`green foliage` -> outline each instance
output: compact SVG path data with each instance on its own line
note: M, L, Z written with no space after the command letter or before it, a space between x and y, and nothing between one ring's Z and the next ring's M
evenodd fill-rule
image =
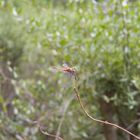
M18 62L18 60L21 56L23 52L24 43L22 33L22 25L19 24L10 13L5 13L4 11L0 11L0 27L1 25L0 34L0 54L1 52L0 60L5 61L3 62L7 62L9 61L14 67Z

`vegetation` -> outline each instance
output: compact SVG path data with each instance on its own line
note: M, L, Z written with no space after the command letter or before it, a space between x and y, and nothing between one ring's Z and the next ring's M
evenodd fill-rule
M55 73L51 68L62 66L65 62L70 66L75 68L78 75L78 79L77 83L80 96L86 109L90 115L98 119L109 121L123 127L140 137L140 46L140 42L139 38L140 32L140 2L137 0L133 1L129 0L97 0L99 1L91 0L57 0L57 2L53 0L21 0L0 0L0 139L3 140L46 140L58 139L40 132L47 132L51 134L59 136L66 140L98 140L102 139L111 140L134 140L134 138L118 129L94 122L86 117L80 107L73 90L73 79L59 72Z

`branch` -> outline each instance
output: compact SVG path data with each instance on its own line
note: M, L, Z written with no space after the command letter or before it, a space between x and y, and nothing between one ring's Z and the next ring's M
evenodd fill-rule
M50 134L46 131L42 130L40 126L39 125L39 129L41 133L50 137L57 138L55 139L61 140L65 140L59 136L51 134Z
M138 140L140 140L140 137L137 136L124 128L116 124L108 122L109 121L105 121L94 118L91 116L89 114L85 109L80 97L78 89L74 86L74 91L76 95L80 105L86 116L92 120L99 123L107 125L118 128L119 129L123 131L132 136Z
M140 119L135 120L132 124L130 124L127 128L127 129L131 129L134 125L140 122Z
M45 131L42 129L40 124L39 121L29 121L31 122L29 123L36 124L41 133L45 135L50 137L57 138L59 140L65 140L59 136L54 135L49 133L46 131Z
M70 104L74 97L75 96L71 96L71 97L67 103L65 104L64 104L63 108L64 108L62 113L62 117L59 124L56 135L57 136L55 140L58 140L58 138L60 134L61 129L65 116L67 110Z

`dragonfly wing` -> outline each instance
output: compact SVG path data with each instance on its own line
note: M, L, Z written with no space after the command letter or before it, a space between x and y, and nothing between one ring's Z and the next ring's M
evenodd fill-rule
M61 66L65 67L68 67L68 64L65 63Z
M65 72L63 68L57 67L52 67L51 70L53 72L59 72L57 71Z

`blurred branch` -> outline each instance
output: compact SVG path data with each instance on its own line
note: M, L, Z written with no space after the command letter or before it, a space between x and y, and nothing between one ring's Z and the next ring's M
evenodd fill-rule
M67 110L70 104L74 97L75 96L71 96L69 100L66 104L64 102L64 106L61 108L64 108L62 113L62 117L59 124L56 135L57 136L55 140L58 140L58 138L60 134L61 129L65 116Z
M128 16L128 12L127 9L122 6L122 4L120 4L122 9L123 9L122 15L122 19L123 29L122 28L123 32L123 39L124 37L123 42L125 42L123 45L122 50L123 48L122 52L123 50L123 55L125 66L125 71L128 71L129 74L130 64L130 53L129 38L129 31L127 25Z
M2 70L2 68L0 68L0 74L4 80L4 81L7 80L12 80L10 78L6 77Z
M44 131L40 123L38 122L40 121L30 121L30 123L35 124L36 124L41 133L45 135L50 137L57 138L59 140L65 140L59 136L48 133L46 130Z
M61 137L56 135L50 134L46 131L42 130L42 129L39 125L39 129L42 134L55 138L59 140L63 140L63 138L61 138Z
M138 120L135 120L132 124L127 127L128 130L129 128L129 130L136 124L140 122L140 119L136 119Z
M4 0L3 3L3 7L6 7L7 5L8 0Z

